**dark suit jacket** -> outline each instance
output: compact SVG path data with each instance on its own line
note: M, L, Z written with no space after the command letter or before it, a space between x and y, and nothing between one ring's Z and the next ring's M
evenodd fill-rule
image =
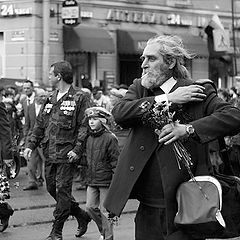
M7 116L7 112L4 103L0 103L0 165L3 159L10 159L14 156L12 156L12 151L11 149L12 145L11 132L9 120Z
M31 134L36 120L36 116L35 101L33 101L33 103L27 106L25 110L25 120L24 131L24 135L26 138L26 142L27 142L29 137Z
M157 136L152 129L142 124L141 118L142 113L139 107L144 101L154 102L154 96L150 91L142 87L140 79L136 79L130 87L125 97L114 108L112 112L117 123L121 126L127 128L131 128L130 134L120 155L119 161L107 196L104 205L107 210L118 216L120 215L128 199L130 198L133 187L149 159L154 151L158 151L160 161L159 163L164 193L167 221L167 225L168 235L176 231L174 225L174 217L177 211L177 204L175 196L177 188L182 182L186 181L190 178L184 167L179 171L171 145L159 145ZM191 139L184 144L191 154L193 163L193 171L195 175L202 175L209 174L211 170L211 166L208 157L207 142L222 136L231 134L240 130L240 111L217 97L215 88L209 83L205 85L205 91L207 95L203 102L192 102L182 105L183 112L189 116L188 121L194 126L195 130L199 137L199 143ZM192 84L190 80L178 80L172 91L174 91L177 87Z

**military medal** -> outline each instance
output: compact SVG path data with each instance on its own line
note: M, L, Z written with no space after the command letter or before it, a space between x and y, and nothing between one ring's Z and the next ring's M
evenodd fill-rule
M67 101L63 101L60 107L60 110L63 111L64 116L65 115L72 116L73 114L73 112L75 109L76 104L75 101L65 100Z

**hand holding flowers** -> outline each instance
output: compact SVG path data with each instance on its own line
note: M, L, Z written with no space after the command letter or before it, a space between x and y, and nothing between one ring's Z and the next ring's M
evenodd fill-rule
M170 111L171 103L166 102L162 103L155 103L152 105L147 100L140 105L140 107L143 113L142 120L143 124L150 126L155 132L159 138L159 143L163 143L166 145L171 143L173 144L173 148L179 169L181 169L181 163L187 168L188 172L192 175L190 167L192 164L190 155L182 144L180 140L183 137L187 135L185 128L185 125L179 123L179 121L174 119L175 112Z
M164 143L164 145L167 145L174 142L175 141L182 138L186 137L187 133L186 134L186 129L184 124L181 124L177 121L172 124L168 124L163 127L161 131L158 132L159 138L159 143Z

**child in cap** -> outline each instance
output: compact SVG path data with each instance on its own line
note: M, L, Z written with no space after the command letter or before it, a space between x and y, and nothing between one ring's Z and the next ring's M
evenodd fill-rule
M86 210L91 218L94 220L101 234L100 239L113 240L113 233L112 224L108 220L106 216L107 214L103 207L103 203L113 176L113 171L116 166L119 154L119 150L118 141L117 137L110 131L108 127L109 121L112 117L111 113L105 109L101 107L93 107L86 109L85 113L88 123L89 129L89 133L86 142L87 169L87 191Z

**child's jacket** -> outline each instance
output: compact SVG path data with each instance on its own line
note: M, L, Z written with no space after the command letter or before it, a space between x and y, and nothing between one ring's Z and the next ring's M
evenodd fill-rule
M90 132L86 144L86 148L87 166L88 164L86 178L87 176L87 184L90 186L97 186L108 187L112 181L113 170L116 166L120 150L119 151L118 141L117 137L112 133L104 128L97 132Z

